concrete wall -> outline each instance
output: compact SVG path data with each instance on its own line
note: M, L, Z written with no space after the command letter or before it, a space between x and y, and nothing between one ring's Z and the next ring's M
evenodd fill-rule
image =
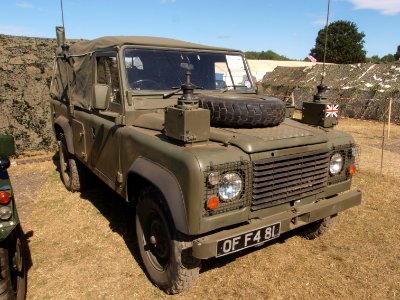
M277 67L304 67L313 66L313 62L295 61L288 61L268 60L248 60L248 63L252 73L252 75L256 77L258 81L262 80L264 76L266 73L270 73Z

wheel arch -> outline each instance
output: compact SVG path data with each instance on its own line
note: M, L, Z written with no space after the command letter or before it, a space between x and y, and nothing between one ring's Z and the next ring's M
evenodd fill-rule
M175 176L168 170L162 166L154 162L142 157L138 157L131 166L128 171L126 185L126 199L136 201L141 189L150 184L156 187L160 191L164 198L168 209L177 230L185 234L189 234L186 208L179 182Z
M69 123L68 119L63 116L59 116L54 122L54 128L57 141L61 140L61 133L62 135L63 133L67 143L67 148L69 153L74 154L74 150L73 139L72 129Z

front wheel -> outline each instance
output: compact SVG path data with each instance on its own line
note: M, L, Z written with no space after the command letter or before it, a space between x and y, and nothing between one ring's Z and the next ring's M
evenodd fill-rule
M197 278L199 274L200 260L195 258L191 254L191 241L185 238L175 230L168 212L164 204L164 200L161 194L155 188L149 188L144 191L138 201L136 208L136 231L140 253L147 273L152 282L169 294L175 294L180 292L189 287Z
M12 299L21 300L25 299L26 293L26 266L25 262L23 233L21 228L18 226L15 231L0 247L0 266L1 270L0 287L0 299L8 300Z
M304 238L311 240L315 239L329 231L334 224L337 218L337 215L333 215L320 220L315 222L309 225L305 228L301 234Z

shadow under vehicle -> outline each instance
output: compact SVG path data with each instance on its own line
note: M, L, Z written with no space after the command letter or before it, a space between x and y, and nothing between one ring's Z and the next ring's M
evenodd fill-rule
M13 192L9 176L7 170L10 164L9 156L14 155L14 140L12 136L8 135L0 135L0 276L0 299L25 299L26 293L26 270L24 236L20 224Z
M319 86L313 101L305 104L301 121L287 118L285 104L278 99L261 94L256 88L243 53L236 50L207 46L169 39L148 37L105 37L94 40L78 42L70 47L60 38L55 61L51 89L51 105L54 130L59 146L61 177L67 189L73 192L80 191L84 188L88 173L93 173L135 207L136 239L147 277L156 285L168 293L177 293L190 286L198 276L201 260L213 257L220 257L276 239L283 233L303 227L302 234L308 238L315 238L326 232L333 223L338 213L360 203L361 191L350 190L352 177L356 169L357 146L350 135L333 129L337 121L337 108L325 98L325 86Z

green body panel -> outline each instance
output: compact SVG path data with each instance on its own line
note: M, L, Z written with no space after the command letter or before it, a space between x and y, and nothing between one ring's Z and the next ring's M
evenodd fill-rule
M0 135L0 157L8 157L12 155L14 155L15 151L14 140L13 136L7 135Z
M303 102L302 113L302 122L307 124L319 126L327 128L332 127L338 124L338 117L326 116L327 105L330 104L323 101L320 102Z
M11 200L6 206L10 207L12 211L12 215L10 219L6 221L0 220L0 241L5 240L19 223L19 219L16 206L15 204L14 195L10 179L7 170L0 170L0 191L4 192L8 192L11 196ZM14 138L9 135L0 135L0 158L5 158L9 156L14 155L15 151L14 144ZM0 204L1 207L4 204Z
M119 70L121 103L107 103L107 109L96 109L92 107L71 107L68 102L52 99L53 122L56 133L60 138L60 131L64 134L69 151L106 183L129 202L138 194L145 181L152 183L163 193L175 226L180 231L191 236L205 236L210 232L214 232L236 225L245 223L256 219L277 220L286 216L288 211L293 209L313 211L312 218L328 216L359 202L359 196L352 194L338 196L340 205L321 205L328 202L322 199L342 193L350 189L351 178L328 186L318 193L311 196L306 196L294 203L288 202L252 212L248 202L239 208L211 215L205 206L210 192L206 177L212 170L232 165L248 166L243 175L248 181L244 197L251 198L253 165L255 161L301 154L313 151L323 151L327 153L334 147L355 144L351 135L321 126L312 126L288 118L279 126L259 128L231 128L210 126L209 115L205 109L185 110L176 105L181 93L163 98L163 93L158 91L135 90L128 88L125 71ZM139 48L163 49L192 49L200 51L214 51L232 53L233 50L203 46L160 39L150 40L144 37L139 44L137 39L105 38L100 40L74 45L75 55L97 50L96 45L100 48L116 47L118 63L120 67L124 64L123 51L129 45ZM259 100L261 96L254 92L204 92L232 102L239 93L241 99Z
M1 241L5 240L19 223L19 219L17 209L15 202L14 195L11 184L8 174L9 173L5 170L6 171L0 171L0 191L2 191L9 192L11 196L11 200L9 204L7 204L12 210L12 215L10 219L6 221L4 221L0 220L0 241Z
M309 204L297 209L286 210L269 217L254 220L245 225L232 229L223 230L213 234L194 240L192 253L196 258L204 259L216 256L217 242L226 238L236 236L277 222L281 222L281 234L324 218L335 214L344 210L360 204L361 202L361 192L356 190L348 193L314 203Z

